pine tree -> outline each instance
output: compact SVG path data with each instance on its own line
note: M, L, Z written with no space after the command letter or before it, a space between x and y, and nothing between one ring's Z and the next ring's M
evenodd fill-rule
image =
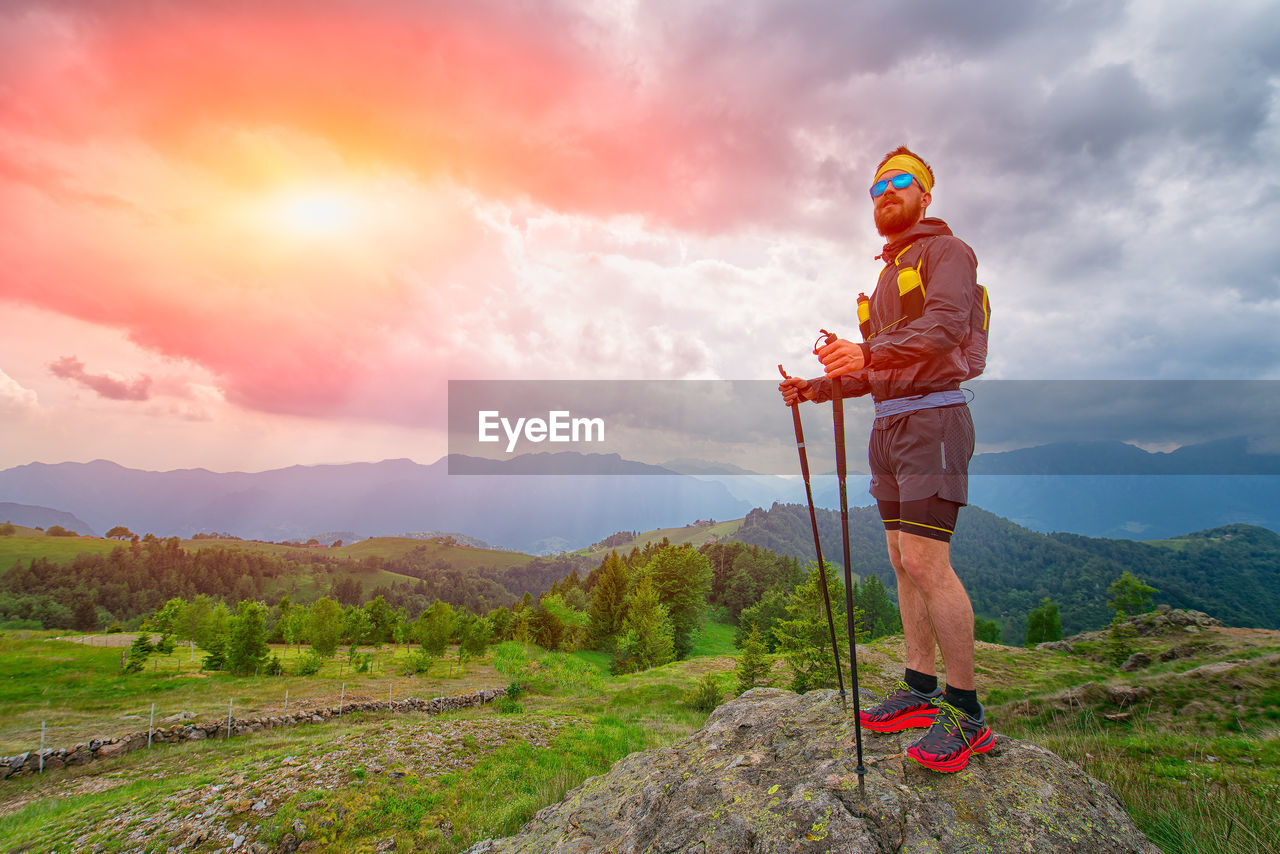
M629 600L623 635L619 638L614 665L615 671L621 673L634 672L662 665L674 660L674 629L666 608L661 602L657 588L647 573L642 573Z
M766 648L759 626L752 625L743 645L743 653L739 658L735 672L737 680L737 690L739 694L758 686L763 681L767 682L769 666L765 658Z
M1123 664L1134 651L1134 642L1138 635L1137 627L1127 621L1123 611L1118 611L1110 624L1105 645L1107 656L1111 663L1117 667Z
M859 584L854 596L856 605L863 613L859 626L860 631L867 633L870 639L900 632L902 628L899 610L890 597L886 588L877 576L869 575Z
M266 609L261 603L254 601L241 601L238 605L237 614L232 620L228 638L226 658L228 668L234 675L245 675L256 672L266 661L269 649L266 639Z
M602 563L592 590L588 612L589 616L588 637L591 649L607 649L622 630L625 617L625 607L628 583L627 570L615 550Z
M1109 601L1108 606L1119 616L1137 615L1149 610L1152 595L1160 591L1145 583L1130 571L1126 569L1119 578L1115 579L1108 588Z
M791 688L799 694L817 687L835 687L838 682L832 655L830 635L821 590L819 567L814 563L805 581L790 595L787 607L788 619L779 621L774 628L779 650L786 658L793 674ZM847 627L844 611L844 585L833 573L827 572L827 583L841 661L848 661ZM854 625L858 625L862 613L855 606Z
M668 613L673 629L674 652L677 658L684 658L692 650L695 635L708 609L707 596L711 586L712 570L707 557L689 546L675 547L665 543L647 564L646 569Z
M777 652L777 640L773 630L778 622L787 618L787 605L789 601L789 594L784 590L777 587L766 591L759 601L750 607L743 610L739 616L739 623L735 635L735 646L743 647L752 627L759 627L763 640L769 652Z
M141 672L147 659L154 650L149 634L143 632L136 637L130 647L128 657L123 670L127 673Z

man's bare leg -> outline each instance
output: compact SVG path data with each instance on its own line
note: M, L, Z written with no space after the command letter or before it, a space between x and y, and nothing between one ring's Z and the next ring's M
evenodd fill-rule
M899 531L897 531L898 561L893 561L894 548L890 546L891 561L898 573L900 605L908 647L908 666L929 673L933 672L932 641L941 649L948 684L958 689L974 690L974 617L969 597L949 561L949 543ZM908 618L917 623L921 603L930 627L929 636L923 636L918 626L908 630ZM920 644L930 644L924 652L928 659L927 669L918 666L926 661L913 658L912 637ZM903 597L904 588L909 594Z
M904 632L908 668L927 675L936 675L936 654L937 644L933 626L927 609L924 596L904 568L899 543L900 530L885 531L889 558L896 574L899 606Z

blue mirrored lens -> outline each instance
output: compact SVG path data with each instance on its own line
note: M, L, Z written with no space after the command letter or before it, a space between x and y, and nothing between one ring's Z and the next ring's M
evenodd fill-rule
M869 191L872 198L877 198L883 194L891 182L896 189L905 189L911 184L915 177L908 173L904 173L889 179L884 179L873 184Z

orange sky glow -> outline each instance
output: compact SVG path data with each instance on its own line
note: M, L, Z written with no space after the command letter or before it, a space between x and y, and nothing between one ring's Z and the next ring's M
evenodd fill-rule
M849 326L836 297L868 288L879 267L866 189L876 158L904 140L927 150L939 175L933 209L975 246L998 309L988 375L1054 377L1179 374L1226 360L1199 353L1172 364L1168 343L1243 322L1275 327L1269 301L1203 303L1199 288L1219 253L1241 267L1233 282L1270 268L1265 212L1273 197L1252 181L1205 199L1189 176L1221 164L1221 130L1236 121L1232 156L1273 161L1275 112L1249 3L1196 34L1221 48L1180 55L1181 16L1131 3L1085 15L1070 4L1033 4L1011 16L938 5L910 40L892 38L894 21L872 4L756 0L743 4L632 3L627 0L284 0L256 5L233 0L12 0L0 12L0 466L105 458L145 469L204 466L225 471L400 457L431 463L442 454L448 379L773 379L778 361L804 373L816 328ZM1138 279L1162 282L1161 315L1143 337L1112 328L1133 314L1133 292L1111 284ZM1269 352L1230 361L1275 374ZM1254 94L1224 103L1213 79ZM1241 334L1221 343L1224 351L1267 336ZM1232 174L1266 174L1256 163Z

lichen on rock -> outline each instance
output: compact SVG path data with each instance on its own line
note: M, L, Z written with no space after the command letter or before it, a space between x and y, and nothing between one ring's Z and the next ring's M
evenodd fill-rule
M716 709L701 730L670 747L630 754L606 773L583 782L559 803L539 811L514 837L478 842L466 854L667 854L672 851L687 854L816 854L830 852L992 852L1158 852L1135 827L1113 792L1075 765L1034 744L999 736L993 749L954 774L935 773L905 758L904 750L921 730L886 735L863 731L865 777L856 775L853 712L843 710L836 691L820 690L801 695L776 689L754 689ZM876 701L864 690L864 705Z

